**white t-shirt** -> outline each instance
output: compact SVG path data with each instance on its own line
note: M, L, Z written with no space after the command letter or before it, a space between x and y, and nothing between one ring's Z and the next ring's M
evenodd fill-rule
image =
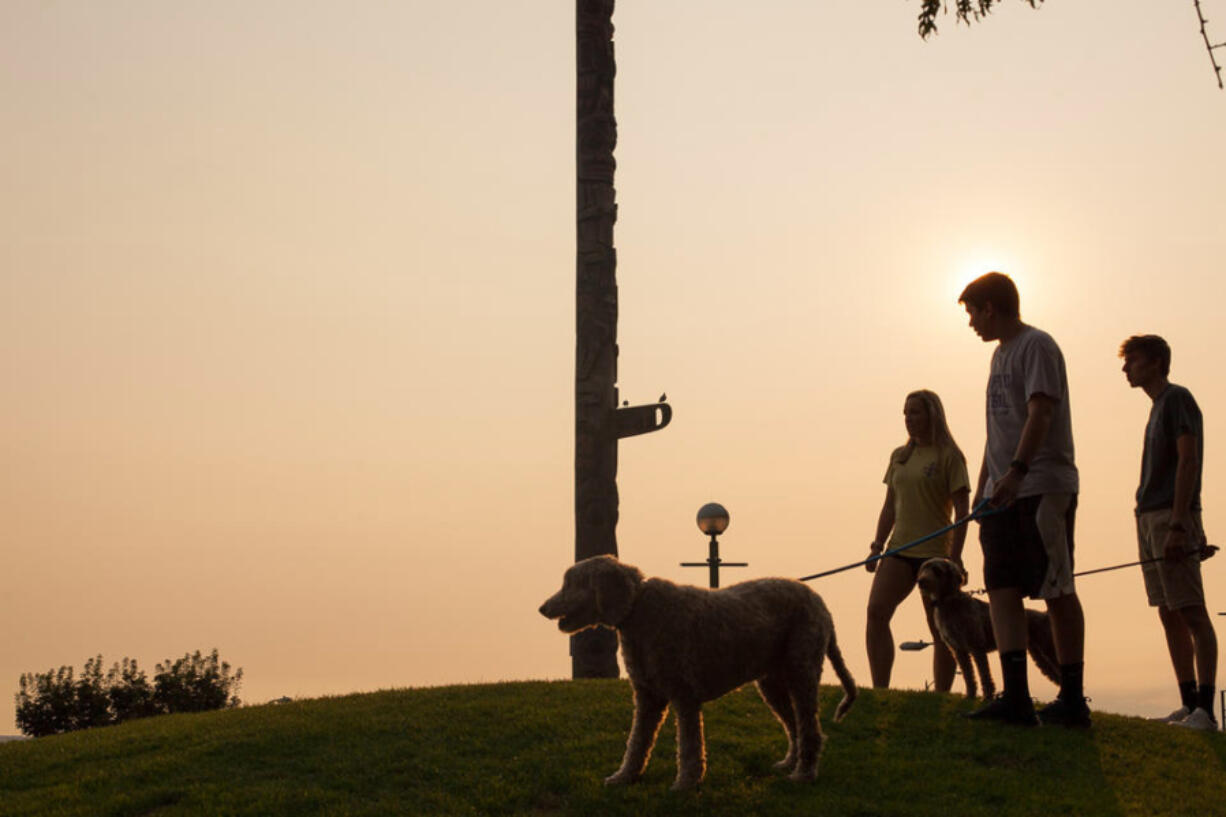
M987 436L985 450L988 478L984 494L989 497L992 485L1005 474L1014 458L1027 417L1027 402L1033 395L1042 394L1054 400L1054 414L1048 434L1029 464L1029 471L1023 479L1018 496L1023 497L1051 493L1077 493L1079 489L1078 471L1075 464L1067 376L1063 355L1053 338L1041 330L1026 325L1019 335L998 345L992 357L986 397Z

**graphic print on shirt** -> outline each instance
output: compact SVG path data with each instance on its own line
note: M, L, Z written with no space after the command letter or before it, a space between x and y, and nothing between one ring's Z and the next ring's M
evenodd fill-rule
M1009 410L1008 392L1012 384L1013 374L1007 372L1003 373L992 374L989 379L988 387L987 408L989 412L995 415L1006 415Z

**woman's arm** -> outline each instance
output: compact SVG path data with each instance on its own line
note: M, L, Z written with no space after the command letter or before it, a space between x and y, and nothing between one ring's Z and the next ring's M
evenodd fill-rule
M954 529L953 534L950 559L962 567L962 555L966 538L968 525L963 523ZM955 520L965 519L969 512L969 488L961 488L953 493L952 497Z
M895 499L892 487L887 486L887 492L878 518L874 540L870 544L870 553L875 556L881 553L892 529L895 521ZM868 572L875 572L877 561L868 563L865 567Z

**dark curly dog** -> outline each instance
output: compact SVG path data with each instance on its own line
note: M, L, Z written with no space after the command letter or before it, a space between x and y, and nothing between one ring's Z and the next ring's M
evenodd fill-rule
M994 696L995 690L986 654L997 649L987 604L960 590L966 579L960 567L947 558L928 559L921 567L916 579L921 591L932 605L937 631L953 651L966 684L966 696L972 698L976 696L975 667L978 669L985 699ZM1059 683L1059 665L1047 613L1027 608L1028 652L1040 671L1054 683Z
M706 761L701 705L754 680L761 695L785 728L789 745L787 755L776 767L789 772L793 781L815 780L823 739L817 713L818 686L824 660L827 655L844 688L844 696L836 710L835 721L842 719L858 693L836 642L832 618L821 598L804 584L789 579L759 579L716 590L678 585L660 578L645 579L638 569L606 555L580 561L566 571L562 588L539 608L543 616L559 620L559 629L568 634L599 625L616 629L635 700L634 719L621 767L604 782L609 785L635 782L643 775L660 726L671 703L677 718L678 771L673 789L693 788L704 778Z

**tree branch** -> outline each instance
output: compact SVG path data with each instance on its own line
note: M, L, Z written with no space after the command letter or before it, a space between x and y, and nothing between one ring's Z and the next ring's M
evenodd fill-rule
M1214 70L1219 88L1223 89L1222 69L1218 64L1214 53L1214 49L1226 47L1226 42L1216 44L1216 45L1211 44L1208 36L1206 27L1208 22L1201 9L1200 0L1194 0L1194 4L1196 9L1200 25L1200 32L1202 36Z
M998 5L1002 0L954 0L956 20L968 24L981 19L989 14L994 5ZM922 0L918 29L921 37L925 39L937 30L935 19L939 13L948 12L948 0ZM1034 8L1044 0L1022 0Z

